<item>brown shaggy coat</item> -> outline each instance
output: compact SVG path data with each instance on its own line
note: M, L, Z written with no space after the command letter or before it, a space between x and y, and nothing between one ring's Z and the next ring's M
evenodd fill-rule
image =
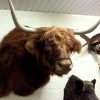
M32 94L35 90L45 85L49 80L51 75L55 74L60 76L64 74L67 74L71 69L71 67L70 67L72 63L70 58L70 54L73 52L80 52L82 46L80 42L76 39L74 38L74 34L73 30L69 29L54 27L41 27L43 28L38 28L36 32L32 33L25 32L17 28L14 29L5 36L0 45L0 97L6 96L7 95L11 92L13 91L15 94L19 95L24 96Z

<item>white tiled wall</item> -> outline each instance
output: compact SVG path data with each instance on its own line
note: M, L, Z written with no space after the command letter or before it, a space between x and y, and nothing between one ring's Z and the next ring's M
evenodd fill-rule
M95 78L96 78L97 81L96 86L96 93L99 98L100 98L100 73L99 68L97 63L94 59L92 55L87 52L87 46L85 46L80 54L76 54L76 53L71 57L73 61L73 67L72 71L68 72L70 73L61 77L55 76L51 76L51 78L48 84L36 91L33 95L25 97L22 97L14 95L13 93L8 96L4 98L0 98L0 100L63 100L63 90L66 84L69 76L73 74L76 75L82 79L86 80L91 80ZM16 12L20 21L23 25L28 25L33 27L50 26L61 26L68 27L76 29L80 29L81 30L86 29L94 24L98 18L99 17L90 16L92 17L88 16L68 15L54 14L40 13L22 12ZM8 11L0 11L0 40L2 40L2 39L10 30L14 28L14 25L10 15L10 12ZM89 34L90 37L94 34L99 32L100 28L100 25L93 33ZM84 45L85 41L78 36L76 36ZM97 61L100 62L100 59Z

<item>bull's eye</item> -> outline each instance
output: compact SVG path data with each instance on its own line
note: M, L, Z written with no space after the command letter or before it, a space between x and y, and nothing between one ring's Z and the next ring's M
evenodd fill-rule
M95 46L99 43L98 40L97 42L93 42L92 45Z
M44 49L49 52L50 50L51 52L51 47L49 46L48 46Z
M45 50L44 49L44 54L47 60L51 63L52 52L52 48L49 46L48 46L44 48Z

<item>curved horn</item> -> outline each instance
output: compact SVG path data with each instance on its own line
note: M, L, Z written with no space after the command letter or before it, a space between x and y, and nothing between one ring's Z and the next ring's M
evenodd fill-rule
M86 34L91 32L97 28L97 27L100 23L100 18L93 26L86 30L80 31L75 31L75 34L79 35L82 34Z
M18 21L17 16L16 18L15 10L13 4L11 0L8 0L9 4L12 17L13 20L16 27L17 27L24 31L29 32L35 32L37 30L35 28L25 27L21 25L20 24Z

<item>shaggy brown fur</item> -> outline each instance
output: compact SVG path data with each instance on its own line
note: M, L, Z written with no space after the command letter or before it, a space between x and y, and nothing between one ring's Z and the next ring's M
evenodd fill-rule
M32 94L35 90L45 85L49 80L51 75L55 74L60 76L64 74L67 74L71 69L71 67L70 67L72 63L70 58L70 54L73 52L80 52L82 46L80 42L74 38L74 34L73 30L64 28L52 27L41 27L43 28L38 28L36 32L32 33L25 32L17 28L16 28L10 32L5 36L0 45L0 97L2 97L8 95L12 90L15 94L19 95L24 96Z
M64 92L64 99L62 100L99 100L96 95L95 93L95 89L94 91L96 80L95 79L91 81L87 81L86 79L86 81L82 80L76 76L74 75L72 75L69 79L65 87Z

